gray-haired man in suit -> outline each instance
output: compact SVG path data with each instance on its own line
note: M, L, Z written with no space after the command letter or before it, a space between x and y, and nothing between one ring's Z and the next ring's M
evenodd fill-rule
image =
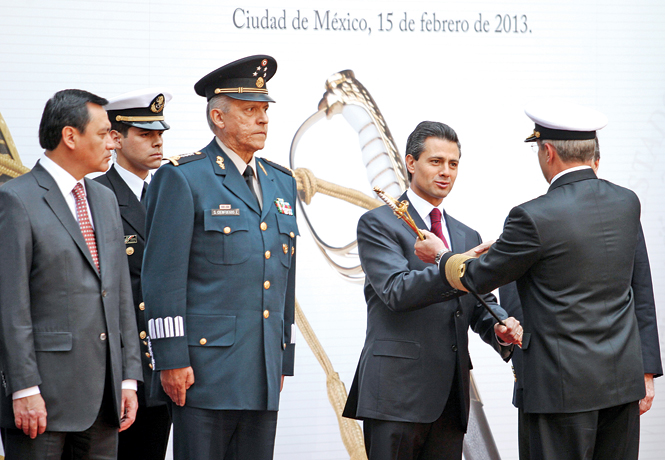
M110 123L103 107L107 100L81 90L65 90L57 93L47 102L40 126L40 144L47 150L32 171L0 187L0 362L5 393L0 406L3 441L7 459L59 459L65 442L71 443L76 458L116 459L118 430L124 430L133 423L137 407L136 386L141 377L137 329L134 317L128 268L123 246L121 220L113 193L102 185L84 178L85 174L107 170L112 144L109 134Z

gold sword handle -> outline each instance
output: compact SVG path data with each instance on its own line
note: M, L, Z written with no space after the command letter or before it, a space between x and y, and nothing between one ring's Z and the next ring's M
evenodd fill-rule
M405 200L400 202L379 188L378 187L374 187L375 192L393 211L397 217L405 221L416 234L419 240L425 240L424 236L421 230L417 226L408 212L408 207L409 203Z

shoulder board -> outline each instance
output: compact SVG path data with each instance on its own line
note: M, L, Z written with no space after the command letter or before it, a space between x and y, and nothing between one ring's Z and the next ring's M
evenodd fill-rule
M285 167L266 159L267 158L261 158L261 160L265 162L274 168L288 175L293 176L294 176L293 170L289 168Z
M201 159L206 157L206 155L199 151L195 152L189 153L173 156L166 159L170 162L175 166L178 166L189 162Z

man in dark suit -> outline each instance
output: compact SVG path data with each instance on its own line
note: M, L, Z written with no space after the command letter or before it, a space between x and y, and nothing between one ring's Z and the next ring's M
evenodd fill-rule
M513 317L506 320L507 328L501 325L471 296L459 297L461 292L444 289L439 279L437 265L422 263L413 253L414 233L403 221L397 219L389 207L384 206L363 214L358 225L358 244L360 260L366 276L364 292L368 307L366 340L343 416L363 420L366 451L370 460L397 459L402 460L461 459L463 438L467 426L469 410L469 372L471 368L467 333L469 326L507 360L513 347L499 345L495 332L506 342L516 342L520 327ZM411 186L399 199L409 201L409 212L419 228L433 228L457 251L470 250L481 243L480 234L443 212L442 202L455 184L460 156L460 145L455 131L441 122L421 122L407 140L405 159ZM502 319L507 316L491 294L484 297Z
M634 192L597 178L592 168L596 131L606 124L606 118L594 110L574 105L551 103L526 112L537 126L526 142L536 142L541 169L550 186L547 194L512 209L504 226L503 233L486 254L477 259L453 253L442 255L440 273L444 282L458 289L485 292L515 280L524 312L524 401L531 459L637 459L639 444L639 401L646 395L638 321L635 312L635 299L631 284L640 225L640 203ZM430 260L444 248L434 235L428 233L426 241L416 243L416 252L422 260Z
M636 249L633 273L631 285L635 300L635 312L639 326L644 370L646 394L640 402L640 415L648 411L651 407L655 395L654 378L663 374L657 327L655 303L648 255L643 232L640 227L639 237ZM518 410L518 431L520 460L530 460L529 438L526 426L526 419L528 415L524 413L523 402L523 382L524 378L522 350L518 348L514 350L511 360L515 379L513 395L513 404ZM523 312L515 281L499 288L501 306L511 315L523 322ZM596 143L593 164L593 169L597 174L600 158L599 144L596 138Z
M142 282L154 369L160 371L162 387L173 401L174 459L208 459L269 460L273 455L278 405L283 376L293 374L295 341L294 328L296 236L298 232L295 214L296 184L290 171L253 154L264 147L267 136L269 97L265 84L277 71L274 58L262 55L244 58L213 71L195 85L196 93L208 99L207 115L209 124L215 136L208 146L197 152L173 157L156 172L147 195L146 243Z
M160 166L163 154L163 133L171 127L164 121L164 109L171 97L170 92L154 89L145 89L124 94L110 100L106 107L111 125L111 136L115 142L116 161L106 174L95 179L113 191L117 198L124 231L124 241L129 265L137 326L139 331L146 331L145 309L141 287L141 271L145 240L145 214L144 197L152 176L151 172ZM138 392L139 406L134 424L120 434L118 456L121 460L163 460L166 455L171 419L167 402L150 396L150 386L153 374L147 337L140 340L141 358L143 370L143 384L139 383Z
M122 228L115 198L106 187L84 178L86 174L107 169L112 145L104 99L82 90L64 90L55 94L46 104L39 129L40 143L46 152L32 171L8 182L0 188L0 360L5 393L0 406L3 441L7 459L59 459L65 442L72 444L76 458L97 459L116 459L118 430L128 429L134 419L137 407L136 386L141 377L137 331L131 303L131 288L126 258L123 254Z

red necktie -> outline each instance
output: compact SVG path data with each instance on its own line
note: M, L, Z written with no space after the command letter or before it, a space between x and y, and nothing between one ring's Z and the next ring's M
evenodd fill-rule
M442 229L442 216L441 212L438 208L434 208L430 213L431 225L431 231L438 237L442 240L446 248L446 249L450 249L447 241L443 234Z
M86 196L83 186L80 182L77 183L72 192L75 197L77 217L81 231L98 271L99 271L99 262L95 236L89 217L86 202Z

